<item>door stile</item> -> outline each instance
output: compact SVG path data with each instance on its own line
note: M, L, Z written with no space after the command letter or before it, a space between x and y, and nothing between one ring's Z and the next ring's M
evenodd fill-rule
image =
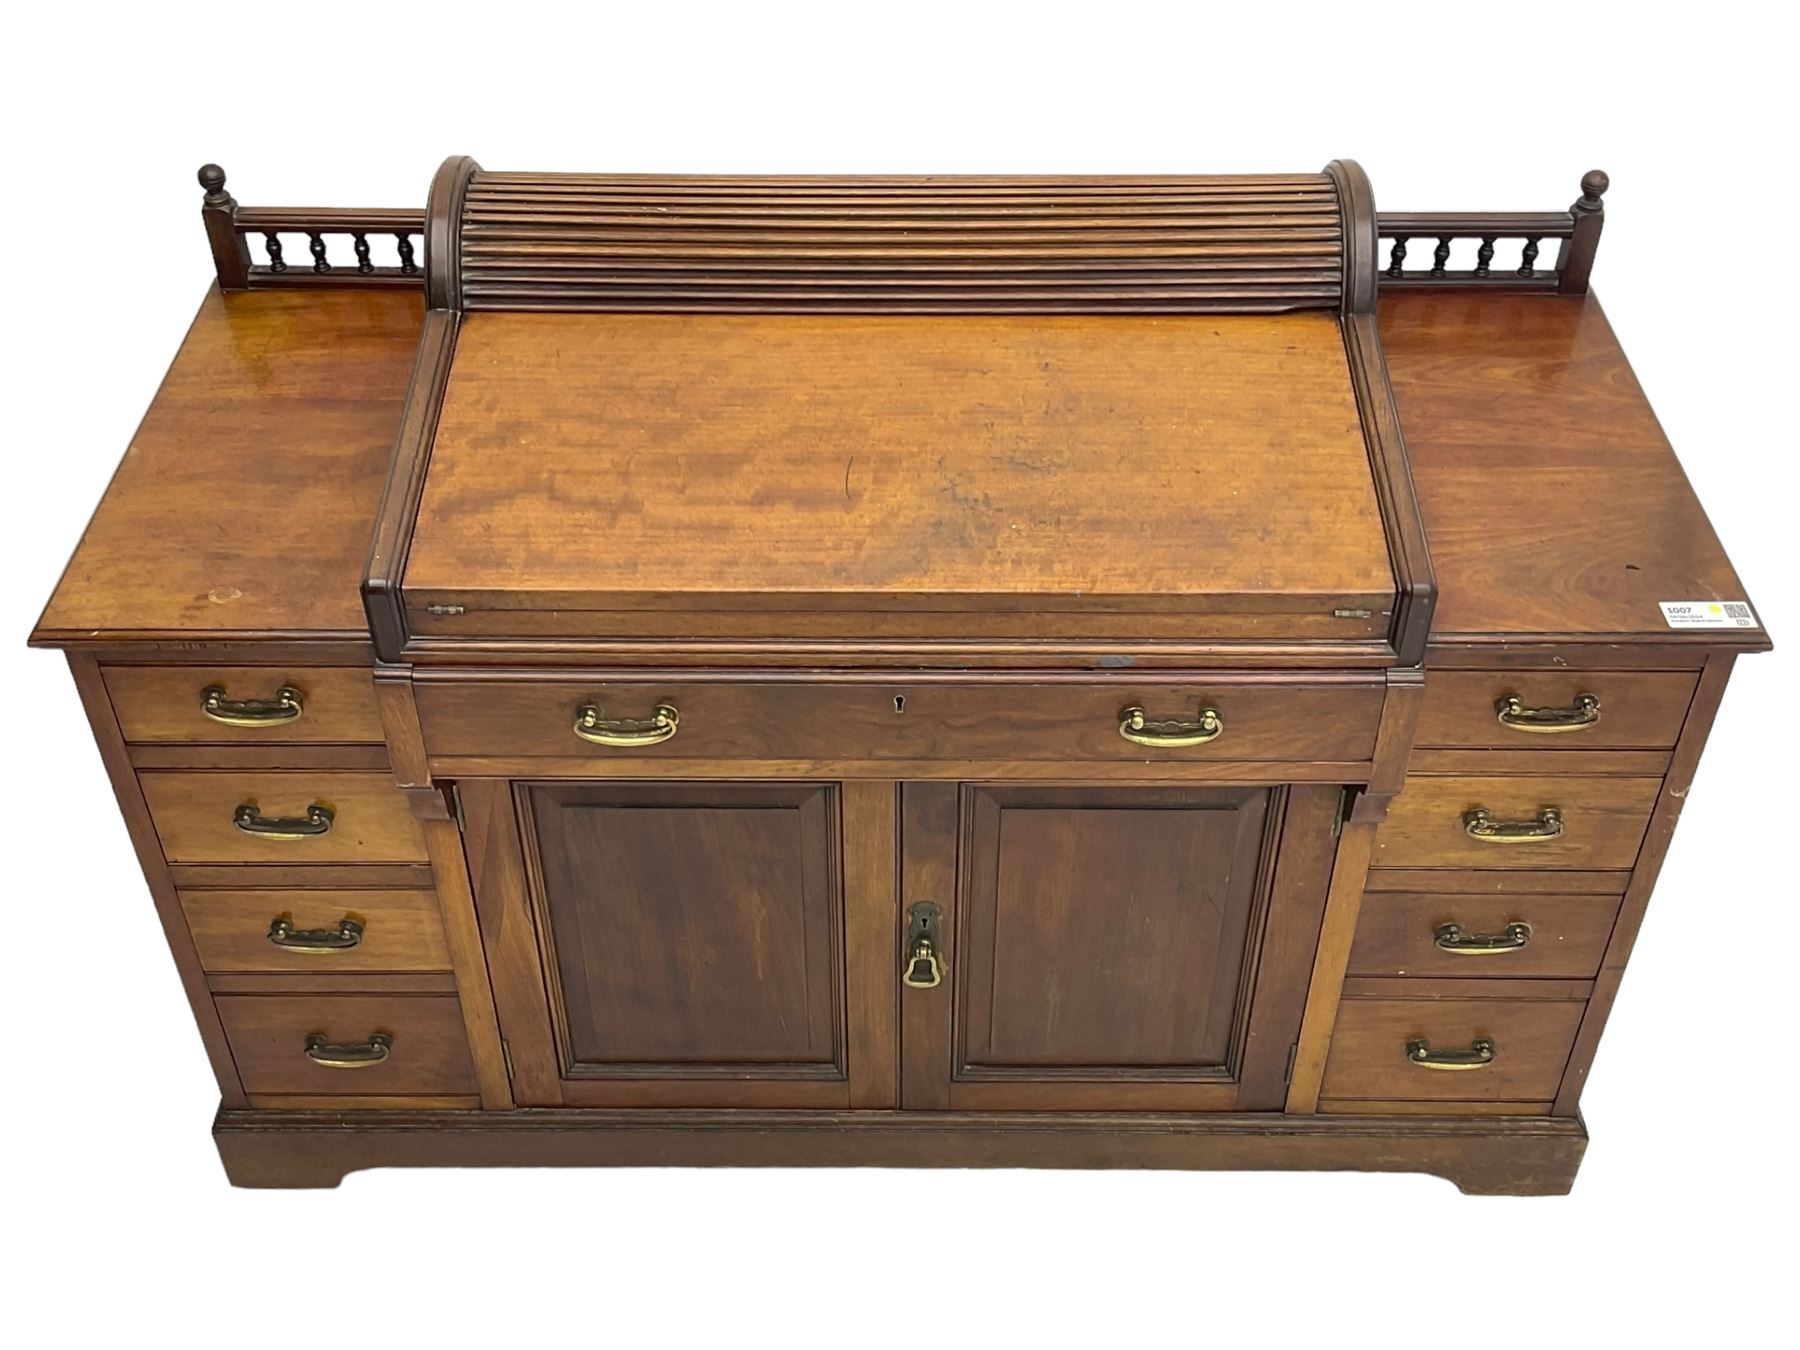
M847 1044L850 1107L862 1109L891 1109L900 1105L900 862L899 784L886 780L849 780L841 784Z
M952 1011L957 952L957 851L959 836L959 785L954 782L907 782L901 786L900 925L904 930L909 910L917 904L935 904L940 910L938 957L943 976L936 988L901 988L901 1106L908 1110L949 1110L952 1073Z

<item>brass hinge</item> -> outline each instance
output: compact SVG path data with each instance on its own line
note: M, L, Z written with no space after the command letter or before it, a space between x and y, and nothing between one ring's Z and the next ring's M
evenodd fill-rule
M466 832L466 822L458 784L452 783L449 787L450 800L455 820L460 832Z
M1288 1054L1284 1074L1284 1083L1291 1084L1297 1062L1298 1042L1291 1044Z
M500 1042L504 1066L510 1082L514 1076L514 1068L509 1043L503 1038Z
M442 604L434 603L426 606L426 612L431 615L438 616L454 616L466 613L466 607L458 604Z
M1340 792L1331 829L1332 838L1340 838L1342 829L1353 790L1347 788Z

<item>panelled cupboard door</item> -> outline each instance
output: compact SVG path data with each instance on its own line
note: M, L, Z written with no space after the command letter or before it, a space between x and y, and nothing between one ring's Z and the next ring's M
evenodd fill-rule
M902 994L902 1105L909 1109L1042 1110L1279 1110L1325 902L1340 792L1337 788L1064 786L909 783L902 790L904 946L924 933L936 961L911 964Z
M467 783L462 789L484 931L519 1099L524 1104L792 1107L894 1104L893 1016L880 1023L882 990L891 1009L894 980L894 785L803 782L567 782ZM887 858L846 867L846 814ZM851 1014L852 984L856 999L878 1005L874 1018Z

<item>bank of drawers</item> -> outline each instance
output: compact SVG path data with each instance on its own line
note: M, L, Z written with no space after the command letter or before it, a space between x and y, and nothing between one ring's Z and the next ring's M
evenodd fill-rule
M382 732L369 669L112 665L102 671L117 720L138 764L138 779L245 1092L253 1105L358 1107L423 1102L474 1105L476 1083L423 831L381 761Z
M1698 682L1695 671L1456 671L1429 671L1411 773L1380 829L1321 1092L1321 1109L1333 1111L1494 1111L1542 1115L1552 1108L1659 794L1663 772Z

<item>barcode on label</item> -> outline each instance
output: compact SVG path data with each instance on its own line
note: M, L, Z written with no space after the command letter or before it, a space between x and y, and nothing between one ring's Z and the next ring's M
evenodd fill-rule
M1696 628L1712 629L1757 628L1759 623L1749 603L1742 601L1696 600L1692 601L1661 601L1659 605L1667 626L1673 629Z

